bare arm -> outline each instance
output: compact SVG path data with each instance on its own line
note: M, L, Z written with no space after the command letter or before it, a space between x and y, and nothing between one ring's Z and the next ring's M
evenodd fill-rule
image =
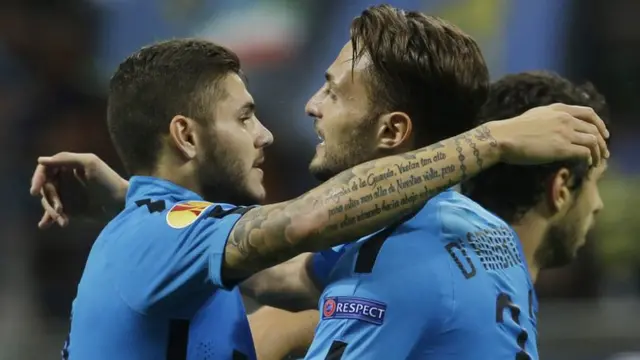
M317 310L310 310L299 312L290 312L266 306L259 309L248 317L253 337L257 355L259 360L279 360L289 356L294 356L303 357L312 342L316 326L319 320L319 314Z
M400 155L387 157L367 162L345 171L316 188L293 200L252 209L245 214L232 229L225 251L223 274L226 281L240 281L254 273L289 259L303 252L313 252L351 241L380 229L421 208L427 200L447 188L500 161L500 150L488 126L481 126L473 130L433 145Z
M290 260L259 272L250 277L239 285L242 294L253 299L261 304L291 311L299 311L316 308L321 291L317 287L310 274L309 269L309 264L313 255L309 253L303 253Z

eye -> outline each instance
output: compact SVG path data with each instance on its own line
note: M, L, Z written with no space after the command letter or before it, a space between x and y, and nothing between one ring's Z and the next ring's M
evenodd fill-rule
M333 101L337 100L337 95L327 86L324 91L325 95L328 95Z
M246 115L248 116L243 116L239 118L239 120L244 126L248 125L250 121L253 117L253 115Z

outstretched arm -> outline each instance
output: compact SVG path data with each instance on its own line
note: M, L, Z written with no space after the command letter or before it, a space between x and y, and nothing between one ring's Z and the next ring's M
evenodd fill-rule
M606 134L606 127L592 109L558 104L531 110L514 119L491 122L457 136L427 147L400 155L386 157L364 163L341 173L314 189L293 200L251 209L234 225L226 245L222 273L226 284L239 282L252 274L305 252L313 252L351 241L387 226L420 209L427 200L447 188L478 173L502 160L520 164L543 163L563 158L586 157L597 163L602 155L607 157L607 149L603 139Z
M223 274L226 283L242 280L254 273L287 260L303 252L313 252L351 241L380 229L421 208L426 200L447 188L499 161L500 157L499 147L488 126L484 126L458 136L412 152L370 161L343 172L308 192L293 200L251 209L238 221L232 230L225 251Z

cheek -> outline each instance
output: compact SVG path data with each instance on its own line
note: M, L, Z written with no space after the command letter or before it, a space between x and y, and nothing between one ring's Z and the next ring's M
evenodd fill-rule
M347 139L356 135L360 119L364 118L355 112L347 111L336 111L329 117L325 117L326 122L324 123L325 139L329 137L329 143ZM359 139L351 139L356 141Z
M230 129L220 130L216 135L216 139L213 141L218 141L216 148L228 162L236 164L236 166L241 164L242 168L248 169L253 166L253 164L256 159L254 143L250 134L244 129L239 127L235 129Z

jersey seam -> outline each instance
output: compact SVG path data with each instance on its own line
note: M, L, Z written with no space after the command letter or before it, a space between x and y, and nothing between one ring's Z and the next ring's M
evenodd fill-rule
M442 332L445 328L445 325L452 321L454 317L456 305L455 288L452 280L453 278L453 271L452 267L453 263L449 262L449 283L451 290L451 304L449 316L441 325L440 329ZM437 203L437 221L440 225L440 235L443 239L447 229L447 228L443 219L442 214L442 209L443 207L441 203Z

